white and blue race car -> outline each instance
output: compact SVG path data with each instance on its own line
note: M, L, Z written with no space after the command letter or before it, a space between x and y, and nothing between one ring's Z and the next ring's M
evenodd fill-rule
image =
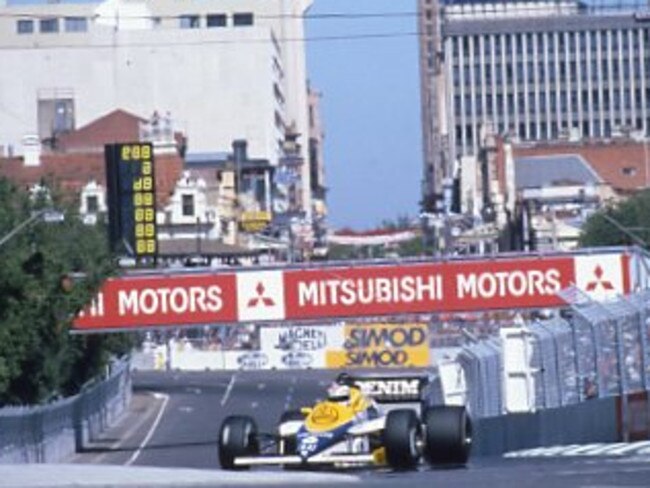
M415 469L422 459L434 466L466 465L472 441L472 427L470 419L464 407L448 406L422 406L422 390L428 380L427 376L350 376L342 373L328 392L328 399L297 411L284 412L279 423L277 433L264 435L258 432L254 419L247 416L229 416L222 424L218 442L220 463L223 469L245 469L252 466L279 465L288 469L321 466L339 467L382 466L398 470ZM410 408L400 408L405 403L416 404Z

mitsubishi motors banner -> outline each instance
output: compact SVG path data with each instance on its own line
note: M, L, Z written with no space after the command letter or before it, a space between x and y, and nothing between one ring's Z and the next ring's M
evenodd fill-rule
M279 369L291 369L322 368L326 367L326 351L331 348L340 346L343 341L343 327L339 325L306 326L295 325L287 327L266 327L260 329L260 349L267 355L271 367Z
M107 280L94 302L75 320L74 327L80 331L120 330L131 328L250 322L272 322L400 315L418 313L474 311L501 309L545 308L566 305L557 292L574 285L595 300L611 298L630 292L631 275L630 254L622 252L588 254L563 254L481 259L463 261L374 264L348 266L312 266L300 268L263 270L243 269L225 273L215 270L185 274L168 274L128 276Z
M326 364L328 368L385 368L426 367L430 365L427 325L423 324L347 324L344 329L344 340L340 348L326 351Z

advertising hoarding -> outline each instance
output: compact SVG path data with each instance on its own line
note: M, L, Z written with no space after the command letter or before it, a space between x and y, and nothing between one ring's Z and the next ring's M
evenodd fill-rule
M339 348L326 351L326 367L331 368L387 368L426 367L430 365L428 332L426 324L346 324L344 328L343 345Z
M562 306L567 304L557 293L574 285L594 300L612 299L631 290L630 254L617 252L580 255L528 256L499 259L419 263L364 264L351 267L304 267L296 269L240 269L226 273L214 270L202 273L129 276L107 280L96 299L75 321L74 328L81 331L159 326L337 319L445 312L466 312L505 309L544 308Z
M326 352L328 348L339 347L343 340L343 327L339 325L307 326L298 325L283 327L265 327L260 330L260 348L268 356L271 367L279 369L291 369L324 368L326 364Z

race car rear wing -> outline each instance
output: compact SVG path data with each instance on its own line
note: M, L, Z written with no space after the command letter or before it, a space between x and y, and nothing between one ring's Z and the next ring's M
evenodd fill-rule
M373 399L378 403L408 403L421 401L424 388L429 384L429 377L426 375L385 375L379 376L369 375L367 376L353 376L352 381L361 389L364 394Z

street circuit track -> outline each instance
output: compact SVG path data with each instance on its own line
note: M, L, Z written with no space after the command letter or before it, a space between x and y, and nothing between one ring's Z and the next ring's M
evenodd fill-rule
M142 419L132 413L124 430L126 437L80 457L79 462L157 467L195 468L203 470L219 470L216 441L222 420L228 415L241 414L254 416L261 432L273 432L280 416L284 410L311 404L315 399L323 397L325 389L337 373L324 371L207 372L136 372L134 376L136 398L149 398L149 409L142 409ZM650 454L629 456L557 457L472 458L467 468L434 470L424 466L416 472L396 473L385 470L345 470L346 478L339 483L383 487L417 487L422 486L459 487L470 486L565 487L648 486L650 478ZM283 472L276 468L252 470L266 476L256 485L272 484ZM328 486L338 485L335 477Z

